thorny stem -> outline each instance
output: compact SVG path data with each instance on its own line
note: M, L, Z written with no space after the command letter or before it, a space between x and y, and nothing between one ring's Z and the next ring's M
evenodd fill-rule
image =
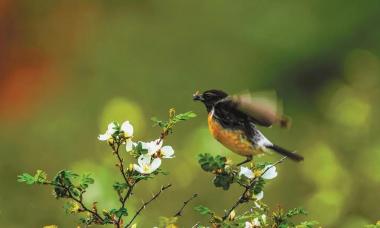
M245 189L238 199L230 209L226 211L225 215L222 218L223 221L225 221L234 209L235 209L241 204L247 201L245 200L246 196L246 195L248 192L257 182L258 177L262 176L264 174L271 168L283 162L287 157L286 155L279 160L270 166L261 173L261 175L256 177L252 179L251 183L249 185L245 186Z
M130 221L129 222L125 227L126 228L130 227L133 222L136 218L142 211L142 210L146 208L146 206L156 199L162 192L172 186L173 185L169 184L165 186L162 186L158 192L154 195L153 196L150 200L144 203L143 204L137 211Z
M190 201L191 201L199 195L195 193L195 194L192 195L188 200L184 201L182 206L179 210L179 211L175 213L173 217L177 217L182 216L182 213L184 209Z

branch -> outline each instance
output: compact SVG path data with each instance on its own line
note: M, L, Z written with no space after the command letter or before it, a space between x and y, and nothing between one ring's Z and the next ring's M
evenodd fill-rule
M129 187L128 191L125 196L125 197L120 200L121 204L121 208L124 208L126 203L126 202L132 193L134 187L137 182L134 183L134 184ZM122 215L118 217L116 225L118 227L120 227L122 218Z
M153 201L165 190L172 186L173 185L169 184L165 186L161 186L160 190L154 195L153 196L150 200L144 203L135 214L130 221L125 227L126 228L130 227L133 222L136 218L141 212L144 209Z
M124 169L124 162L123 157L122 159L119 153L120 143L117 143L116 149L114 146L112 146L113 152L117 157L119 163L118 166L123 177L126 183L128 183L128 179Z
M234 204L225 214L222 218L223 221L225 221L234 209L238 207L241 204L245 202L246 202L246 195L251 188L257 183L257 179L264 174L271 168L283 162L287 157L286 155L279 160L270 166L262 172L260 176L254 177L250 184L246 186L245 185L245 189L238 199Z
M68 197L76 202L81 206L82 212L88 212L92 214L92 216L96 218L99 223L104 224L105 222L103 218L97 212L90 209L86 207L83 201L83 192L80 193L80 195L79 199L77 198L71 193L70 188L67 187L62 184L56 184L49 181L47 181L42 184L58 187L65 189L66 192L67 190L68 196Z
M177 217L182 216L182 213L184 209L190 201L191 201L199 195L195 193L195 194L192 195L188 200L184 201L182 206L179 210L179 211L175 213L173 217Z

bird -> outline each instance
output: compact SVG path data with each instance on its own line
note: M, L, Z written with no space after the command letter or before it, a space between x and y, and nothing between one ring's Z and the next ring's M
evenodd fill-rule
M304 159L301 155L283 148L273 143L264 136L257 126L268 127L277 124L283 127L288 127L289 123L289 118L279 114L272 110L263 102L257 101L250 94L232 95L228 95L225 91L214 89L201 92L197 91L193 96L193 100L202 102L205 106L208 114L208 127L212 136L227 148L233 152L245 157L247 159L236 165L241 165L250 161L256 156L267 153L271 150L292 160L298 162Z

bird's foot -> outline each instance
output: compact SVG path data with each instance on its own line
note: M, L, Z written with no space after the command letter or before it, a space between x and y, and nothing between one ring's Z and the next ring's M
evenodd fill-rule
M237 164L236 166L240 166L249 162L252 161L252 156L248 157L247 156L246 160L243 161Z

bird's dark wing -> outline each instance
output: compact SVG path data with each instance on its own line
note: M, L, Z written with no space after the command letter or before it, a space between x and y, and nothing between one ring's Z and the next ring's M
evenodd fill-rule
M236 95L227 98L233 105L236 109L244 113L249 116L252 122L258 125L266 127L270 127L274 124L278 124L282 127L288 127L290 123L288 118L282 114L279 110L278 105L274 102L272 102L267 99L260 98L256 98L250 94L246 93L248 94Z
M257 130L255 126L255 121L249 116L236 108L236 104L230 99L226 99L219 102L214 106L214 118L216 118L221 125L225 128L231 129L240 130L244 131L248 138L252 139L256 133Z

